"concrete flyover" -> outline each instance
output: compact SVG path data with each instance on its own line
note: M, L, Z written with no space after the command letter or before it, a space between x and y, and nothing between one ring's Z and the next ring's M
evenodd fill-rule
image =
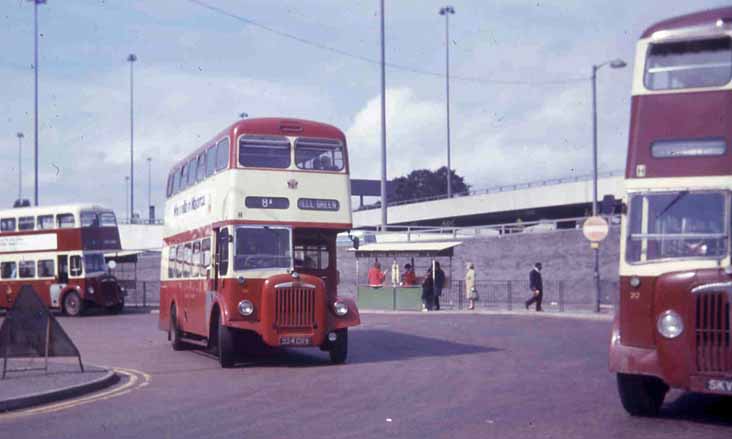
M447 199L437 199L406 204L390 205L387 212L389 225L397 225L401 224L467 226L504 223L512 223L519 219L523 221L577 217L586 216L591 208L592 196L592 179L585 177L543 181L493 188ZM612 195L620 199L624 190L622 173L614 172L600 176L598 180L598 196L600 200L605 195ZM353 217L354 228L363 228L379 226L381 219L380 208L354 210Z

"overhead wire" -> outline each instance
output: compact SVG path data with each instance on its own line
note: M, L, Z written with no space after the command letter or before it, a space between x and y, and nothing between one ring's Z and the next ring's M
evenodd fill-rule
M233 19L262 30L300 43L318 49L372 64L380 65L382 61L354 53L332 46L280 30L201 0L187 0L188 2L213 12ZM550 85L563 85L588 81L591 77L572 77L555 80L533 81L512 80L454 75L450 75L451 79L460 81L504 85L527 85L531 86ZM421 75L442 78L446 76L441 73L386 61L384 65L391 69L413 73Z

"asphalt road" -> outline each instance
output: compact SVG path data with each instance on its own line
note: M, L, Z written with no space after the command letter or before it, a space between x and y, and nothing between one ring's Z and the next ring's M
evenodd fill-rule
M453 315L436 313L411 315L363 315L363 326L351 331L349 364L331 367L326 354L314 349L281 351L245 357L236 369L220 370L215 359L197 350L173 352L163 333L157 330L157 315L137 314L59 319L79 347L87 362L142 371L151 376L149 385L83 405L30 416L0 418L0 437L7 438L276 438L485 438L664 438L728 438L732 436L732 401L724 398L674 393L668 398L660 419L632 418L625 413L618 400L613 376L606 371L609 322L527 316Z

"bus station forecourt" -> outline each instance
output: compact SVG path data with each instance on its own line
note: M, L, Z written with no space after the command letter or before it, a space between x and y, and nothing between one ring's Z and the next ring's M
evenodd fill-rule
M7 309L2 322L5 329L3 360L7 366L10 345L27 345L29 354L13 357L7 383L0 382L0 428L15 437L95 437L108 430L113 437L222 437L226 436L449 437L664 437L676 433L691 437L729 437L732 386L732 267L730 240L732 126L725 113L732 91L732 7L675 17L650 26L637 41L624 195L611 203L620 216L617 306L605 313L530 313L524 310L443 311L434 313L395 310L420 308L419 288L401 288L395 275L390 293L380 285L357 288L355 299L343 294L337 236L352 229L349 152L344 132L327 123L291 118L245 118L226 127L173 165L167 177L158 310L124 308L128 292L116 276L114 256L122 251L115 213L90 203L0 210L0 307ZM64 361L38 349L43 344L11 316L21 289L32 286L42 305L66 317L57 318L90 366L78 373ZM449 258L448 273L453 281L463 270L452 268L453 251L463 242L367 244L361 247L353 240L356 280L374 259L404 258L426 258L433 268L436 257ZM595 243L608 235L607 222L590 219L584 234ZM530 248L523 263L527 278L532 264ZM45 341L48 347L51 321L49 317Z

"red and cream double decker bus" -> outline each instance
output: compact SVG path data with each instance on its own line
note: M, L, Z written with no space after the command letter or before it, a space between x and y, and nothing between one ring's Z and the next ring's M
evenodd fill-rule
M114 277L108 274L104 256L104 252L120 250L120 240L114 212L95 205L76 204L41 207L8 209L0 211L0 308L10 308L23 285L31 285L44 303L51 308L60 308L66 315L79 316L87 305L102 306L115 313L120 312L124 306L124 292Z
M338 275L336 260L336 234L351 228L350 186L345 135L334 126L303 120L263 118L238 121L174 166L168 177L164 243L161 267L160 328L168 333L174 349L181 349L187 344L205 346L216 352L223 368L233 365L236 351L246 350L246 340L262 341L269 346L313 346L329 352L332 363L343 363L347 358L348 328L361 322L354 300L337 297Z
M732 172L732 11L729 7L674 18L650 26L638 41L632 90L632 102L621 239L620 278L620 307L615 319L610 348L610 370L617 373L618 389L623 406L632 415L653 415L657 413L669 388L716 394L732 394L732 266L730 260L730 243Z

